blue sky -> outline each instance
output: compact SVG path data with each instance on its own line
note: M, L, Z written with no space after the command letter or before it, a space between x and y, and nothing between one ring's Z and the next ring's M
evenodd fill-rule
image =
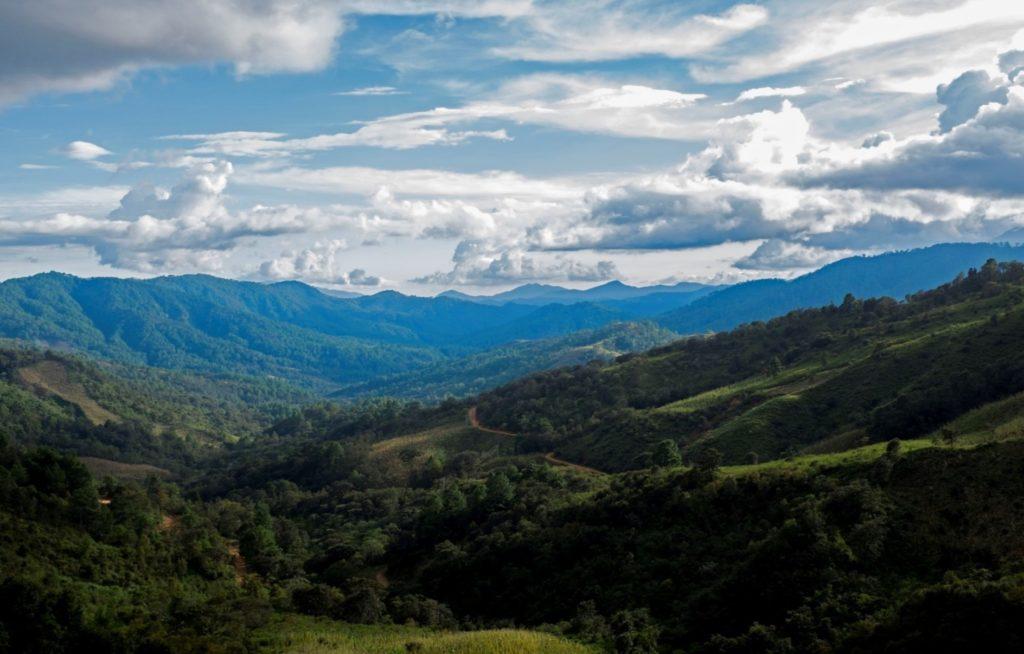
M263 281L290 279L365 292L388 288L427 295L451 287L486 293L533 281L585 286L616 278L639 284L688 279L722 281L798 274L844 256L960 240L1019 240L1024 227L1024 8L1001 0L916 0L884 2L678 2L630 0L421 0L200 1L43 0L0 5L0 278L56 269L85 275L143 276L199 272Z

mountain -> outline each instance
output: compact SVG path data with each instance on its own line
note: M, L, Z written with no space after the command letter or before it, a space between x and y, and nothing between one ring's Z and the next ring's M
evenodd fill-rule
M535 284L528 284L503 292L487 296L475 296L451 290L439 295L442 296L488 304L506 304L511 303L541 305L554 303L561 304L572 304L584 302L601 302L636 299L655 294L691 294L699 292L708 293L720 287L690 282L682 282L672 285L655 285L643 287L630 286L616 279L588 289L569 289L553 285Z
M392 291L346 299L333 297L303 283L289 282L267 285L198 275L141 280L100 278L84 279L53 273L6 281L0 284L0 336L48 347L76 350L122 362L176 369L279 377L316 388L375 379L520 339L561 336L581 329L598 327L622 318L625 313L588 304L540 307L515 304L494 306L443 298L410 297Z
M942 244L914 250L847 258L790 281L774 279L751 281L719 290L686 306L665 313L654 318L662 325L678 333L691 334L729 329L744 323L771 318L795 309L839 303L848 292L858 297L887 297L902 298L909 294L934 287L973 267L979 267L990 258L1005 261L1024 259L1024 246L992 243Z
M575 332L565 336L535 340L521 340L463 357L441 362L396 375L355 385L333 393L331 397L346 398L380 396L428 399L441 399L448 395L463 396L476 394L538 370L584 364L594 360L608 360L627 353L645 350L677 339L678 335L649 322L645 323L612 323L596 329Z
M604 470L621 470L647 466L655 445L666 438L682 450L684 458L695 462L710 448L722 454L727 462L774 459L798 452L837 451L898 436L902 438L927 436L947 421L983 403L999 400L1024 390L1024 263L996 264L992 262L935 290L915 294L904 304L888 298L859 301L849 297L842 305L795 311L782 317L706 337L692 337L640 355L626 355L613 363L538 374L484 394L478 401L480 421L499 430L525 434L564 459Z

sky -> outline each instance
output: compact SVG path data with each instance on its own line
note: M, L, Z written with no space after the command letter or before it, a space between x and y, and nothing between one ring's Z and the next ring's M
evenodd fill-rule
M617 279L640 285L688 280L718 282L801 274L843 257L955 241L1024 241L1024 3L1003 0L779 1L739 3L704 0L180 0L37 0L0 3L0 279L54 270L86 276L146 276L199 273L256 281L294 280L367 294L387 288L425 296L450 288L487 294L532 281L582 287Z

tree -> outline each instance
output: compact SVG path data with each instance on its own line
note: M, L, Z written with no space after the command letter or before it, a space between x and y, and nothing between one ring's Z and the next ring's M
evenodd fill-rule
M666 467L677 466L682 463L682 458L678 446L674 440L670 439L666 439L659 442L654 449L652 455L652 464L658 467Z
M493 507L504 507L511 503L514 497L514 488L507 475L502 472L495 472L490 475L487 480L487 503Z
M696 465L698 470L706 474L713 475L718 471L723 457L720 451L714 448L708 448L701 451L696 460Z
M898 456L901 450L902 444L899 438L894 438L887 442L886 449L886 455L893 457Z
M655 654L658 650L658 638L661 631L653 621L647 609L633 609L620 611L613 615L611 623L615 653L620 654Z

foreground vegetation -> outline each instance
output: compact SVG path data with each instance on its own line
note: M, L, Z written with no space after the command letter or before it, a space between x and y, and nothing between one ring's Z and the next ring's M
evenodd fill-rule
M256 642L270 651L292 654L405 654L410 651L425 654L586 654L596 652L596 649L545 633L507 629L466 632L433 632L424 628L406 626L352 625L321 619L316 620L292 616L276 621L257 631Z

